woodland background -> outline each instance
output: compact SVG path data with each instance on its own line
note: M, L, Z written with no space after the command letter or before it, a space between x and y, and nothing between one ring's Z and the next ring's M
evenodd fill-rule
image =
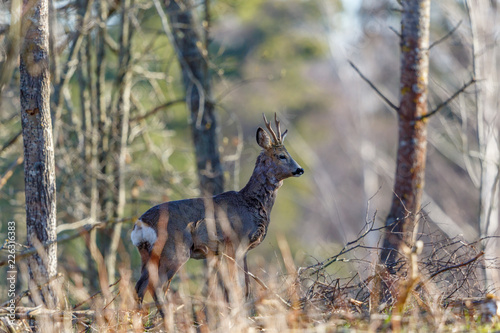
M214 0L194 3L193 12L202 43L206 43L214 108L218 121L219 151L224 172L225 190L239 190L251 174L259 149L255 141L256 128L263 125L262 112L269 117L276 112L289 132L285 146L306 171L302 178L286 180L279 192L266 241L249 255L250 266L257 270L262 261L283 266L278 256L277 234L288 239L297 266L309 266L338 252L346 243L358 237L373 216L376 226L382 226L390 208L397 143L397 116L352 67L350 61L392 102L399 100L399 50L400 8L397 1L344 0ZM61 236L66 223L112 221L91 234L107 262L110 283L120 276L119 267L139 267L140 259L129 238L134 219L156 203L200 195L189 113L186 106L181 71L157 1L52 1L51 36L51 95L57 187L57 219ZM469 243L498 232L497 228L488 234L480 226L481 203L488 194L498 223L498 117L495 111L489 119L478 113L477 88L471 85L429 120L423 232L460 238ZM499 106L499 23L484 26L493 43L474 48L475 25L471 23L471 8L487 8L498 21L499 2L432 1L430 34L429 109L439 106L471 79L488 80L477 75L476 57L487 57L491 84L486 87L495 110ZM10 1L0 3L0 60L2 64L0 106L0 231L6 233L7 220L17 222L17 242L23 243L25 212L18 68L9 56ZM84 239L76 238L58 249L59 270L66 273L74 283L97 291L96 268ZM480 174L484 161L492 158L497 168L487 192ZM486 151L479 136L485 128L496 141L496 152ZM356 272L356 266L329 267L331 275L348 276ZM367 246L379 245L381 233L372 232L365 238ZM372 264L377 257L360 251L354 257ZM187 270L196 271L200 263L189 263ZM499 287L487 285L486 289L493 292ZM130 25L124 38L124 24Z

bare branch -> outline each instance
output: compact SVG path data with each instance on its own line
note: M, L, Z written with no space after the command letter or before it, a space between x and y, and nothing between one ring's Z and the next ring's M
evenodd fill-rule
M24 159L24 157L25 156L21 155L10 165L5 173L1 178L0 176L0 189L6 184L8 180L13 174L16 167L23 163Z
M401 33L394 28L395 27L390 26L389 29L393 32L400 38L401 38Z
M78 308L84 304L88 303L90 301L98 295L103 293L103 291L101 290L99 291L98 291L92 295L87 299L73 306L73 310L77 309ZM108 286L108 288L110 288L118 284L121 280L121 278L119 278L113 283Z
M374 231L378 231L390 228L401 221L397 218L392 224L385 226L386 225L376 228L374 227L375 219L375 213L372 220L373 221L367 221L366 226L368 227L361 234L358 238L352 241L346 243L346 245L335 255L316 264L301 269L299 270L304 270L315 269L309 274L312 275L316 274L320 271L323 270L335 262L339 262L343 261L346 262L350 259L338 258L341 256L356 249L362 248L367 249L374 249L379 250L384 249L379 247L372 248L372 247L362 245L361 242L368 234Z
M258 277L252 273L247 270L246 270L239 265L234 258L231 257L224 253L221 254L227 259L230 260L235 264L238 269L244 272L244 274L254 279L264 290L269 291L270 291L270 288ZM282 303L288 307L292 307L292 304L284 299L278 294L273 292L274 296L276 296Z
M441 43L448 38L459 28L462 23L462 19L456 26L445 35L441 38L431 44L428 49L430 50L431 49L435 46Z
M454 99L464 91L471 85L475 83L476 79L475 78L471 78L469 82L466 83L457 91L450 97L445 101L438 105L435 109L430 112L426 114L416 118L417 121L422 120L426 118L428 118L432 116L442 109L442 108L446 106Z
M63 235L58 237L57 240L49 242L42 244L42 248L46 248L55 243L61 243L69 241L77 238L86 234L95 228L104 226L109 223L124 223L134 221L137 217L127 217L129 218L115 219L111 219L103 222L93 223L94 224L88 223L73 234L69 235ZM16 260L22 259L37 253L40 249L35 247L31 247L24 251L16 253ZM0 267L7 265L9 261L6 259L4 260L0 260ZM71 225L79 225L80 222L76 222ZM70 228L65 228L64 230L72 229Z
M221 100L234 91L250 83L261 82L268 82L273 81L273 78L266 77L268 78L260 77L256 77L258 78L245 79L240 81L233 84L227 89L219 94L215 99L215 104L218 104Z
M388 99L372 82L362 74L360 70L349 60L348 61L349 63L360 76L365 82L369 84L372 89L385 101L387 105L388 105L398 113L399 113L399 108Z
M9 305L9 303L14 302L14 304L18 304L20 300L26 296L30 295L31 297L31 288L27 290L26 290L21 293L20 293L12 300L8 300L1 304L0 303L0 308L3 308ZM40 290L54 281L64 276L63 275L62 273L59 273L52 277L47 281L41 285L38 285L35 289Z
M144 115L140 115L130 119L130 122L137 122L149 117L155 114L163 109L170 107L176 104L183 103L185 102L185 99L175 99L177 100L170 101L161 105L157 106L150 111L146 112Z
M430 276L428 280L430 280L436 276L444 272L454 269L469 265L485 254L483 253L485 252L481 251L473 258L465 262L458 264L446 267L434 273Z
M0 153L4 152L4 151L16 142L21 135L22 133L22 131L19 131L19 132L15 134L13 138L12 138L7 142L4 144L0 150Z

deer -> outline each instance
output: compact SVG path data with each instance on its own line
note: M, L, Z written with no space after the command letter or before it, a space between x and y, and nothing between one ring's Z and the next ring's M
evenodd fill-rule
M276 114L274 118L276 130L275 132L263 113L263 118L269 134L260 127L256 130L256 143L263 149L257 158L253 172L247 184L239 191L228 191L209 198L196 198L165 202L155 206L146 211L136 222L131 233L131 241L138 249L142 263L140 277L135 286L139 307L148 289L162 314L160 299L162 290L168 291L172 279L178 270L190 259L206 259L212 256L219 256L224 253L235 260L237 250L244 254L244 271L248 273L246 258L247 252L260 244L266 236L272 210L278 190L282 185L284 179L301 176L305 171L290 155L283 144L288 129L281 133L280 124ZM248 274L245 274L245 281L248 297Z

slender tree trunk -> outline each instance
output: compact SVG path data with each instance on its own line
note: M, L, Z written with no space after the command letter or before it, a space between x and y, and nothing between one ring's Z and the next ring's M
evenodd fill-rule
M398 115L399 137L397 155L397 164L392 205L386 223L385 237L380 258L382 264L392 273L398 262L399 256L398 252L403 245L412 246L418 225L418 218L421 207L421 201L424 185L427 137L427 118L418 119L427 113L428 57L430 12L430 0L404 0L402 4L401 41L400 45L401 56L400 102Z
M499 223L499 169L500 165L499 126L498 106L500 105L500 87L498 81L500 73L498 69L498 47L494 28L500 18L498 5L485 1L467 0L471 24L473 43L474 76L479 80L476 84L476 109L478 128L478 140L480 152L480 164L481 168L480 193L479 231L481 237L500 236ZM485 260L494 260L500 257L499 241L495 238L487 238L484 244ZM500 271L496 268L488 268L488 262L485 273L486 277L486 286L491 289L500 282Z
M25 163L24 161L27 224L27 240L28 246L39 247L38 253L29 260L30 280L32 298L35 303L44 303L50 307L56 307L56 296L50 289L43 288L41 293L37 290L36 285L43 285L57 274L57 244L53 243L45 248L39 246L56 240L56 186L50 105L49 43L48 6L48 0L36 1L24 2L22 24L23 28L24 40L21 52L20 67L20 90L21 114L23 133Z
M56 28L57 26L57 13L54 4L54 0L49 0L49 44L50 60L50 64L51 82L53 86L59 85L60 79L60 73L61 69L60 66L59 55L57 52Z
M122 25L120 38L119 67L119 71L116 82L119 87L119 93L117 105L114 109L113 132L113 155L116 157L114 171L114 175L116 190L114 197L114 217L119 218L123 217L126 201L125 172L129 123L131 90L132 86L132 75L130 67L131 59L131 40L132 32L130 28L130 23L129 13L133 4L131 0L124 0L122 4L122 11L121 15ZM114 282L116 273L116 265L117 251L121 237L122 223L116 223L113 228L109 250L106 262L109 282Z
M97 47L96 44L95 34L88 34L86 39L87 43L85 50L86 67L87 71L88 87L90 99L90 113L91 121L90 123L91 129L88 135L90 135L90 179L90 216L93 220L97 220L100 215L102 206L100 202L99 184L98 177L101 171L99 160L100 156L99 149L100 144L99 133L100 126L99 107L100 98L98 98L98 91L97 87L98 77L96 54ZM99 275L98 269L96 265L96 260L95 249L97 249L97 240L96 229L94 228L89 233L86 250L88 271L89 279L89 285L95 290L99 290L99 280L94 277Z
M77 68L78 53L83 41L85 35L93 1L88 0L85 7L81 6L78 12L79 16L78 25L80 28L77 30L69 51L68 59L65 63L64 67L60 73L60 77L55 78L54 91L52 105L54 133L54 138L56 147L59 143L59 136L61 124L61 119L63 108L63 103L64 99L63 94L69 83L69 82Z
M82 118L82 130L84 134L83 141L83 150L82 163L86 166L83 188L88 200L88 216L92 222L97 221L98 217L97 169L97 148L96 127L95 86L95 72L91 65L92 49L91 36L85 37L85 44L79 53L79 60L78 77ZM88 283L91 292L98 291L98 281L93 277L97 276L97 271L94 260L90 251L91 245L86 246L87 266L87 275L89 276ZM96 240L96 231L94 227L89 233L88 241L95 244Z
M107 33L106 25L108 18L108 12L107 1L100 1L98 4L98 20L100 23L98 31L96 35L96 47L97 51L96 62L96 75L97 79L96 83L97 115L98 119L97 134L99 138L98 145L98 161L100 176L98 179L98 193L100 208L101 218L106 219L110 218L110 214L108 204L108 190L113 183L107 178L109 159L108 161L109 143L109 122L106 104L106 83L105 76L107 64L106 63L106 46L105 37Z
M181 66L187 104L191 115L191 125L201 192L204 197L223 192L224 187L224 180L222 167L220 159L218 140L218 126L211 94L211 86L208 68L206 43L202 44L193 19L192 11L193 5L190 0L181 0L177 1L166 1L166 9L170 22L174 46Z

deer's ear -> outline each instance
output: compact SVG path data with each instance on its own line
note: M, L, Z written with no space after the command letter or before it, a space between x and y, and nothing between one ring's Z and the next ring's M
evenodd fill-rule
M260 127L259 127L256 134L256 139L259 146L265 149L267 149L271 148L271 141L269 135Z

